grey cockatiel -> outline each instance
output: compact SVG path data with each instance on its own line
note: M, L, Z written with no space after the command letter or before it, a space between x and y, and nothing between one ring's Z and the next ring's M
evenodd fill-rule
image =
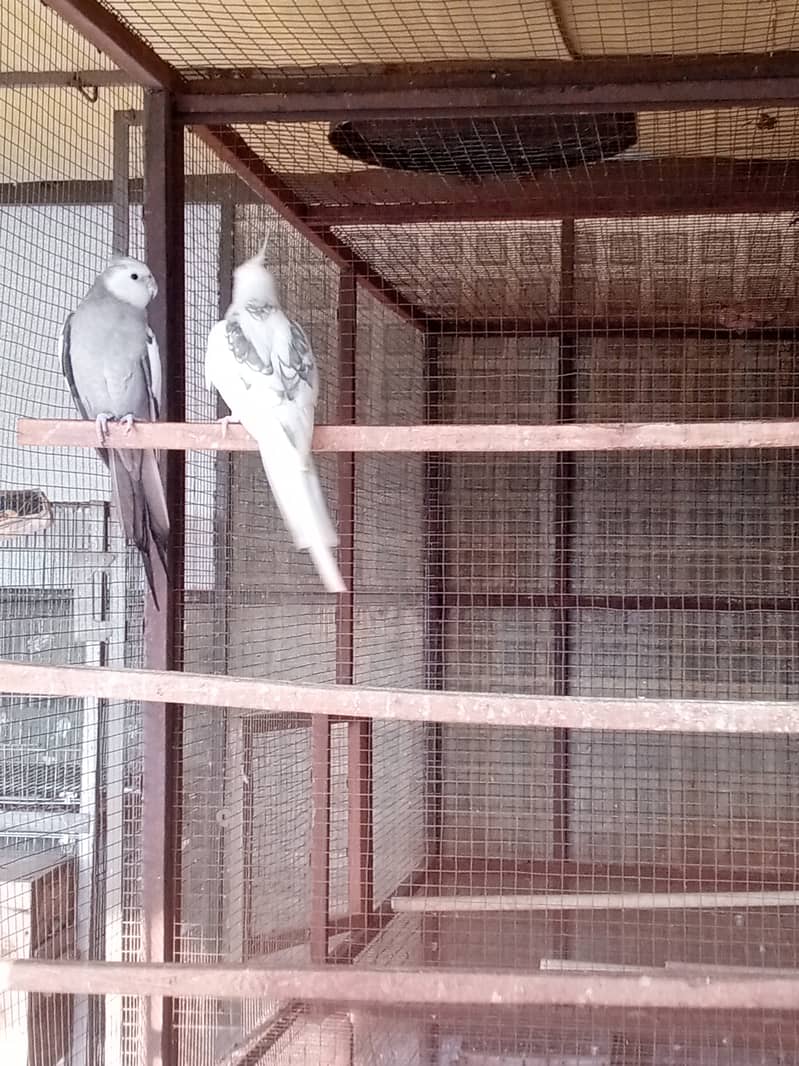
M107 422L120 421L130 432L135 421L156 421L161 401L161 362L156 340L148 325L146 308L157 293L157 284L146 264L123 256L116 259L100 274L78 308L67 319L62 334L62 368L80 415L96 422L100 457L111 472L112 498L128 542L135 544L142 556L147 581L157 608L153 571L153 544L165 570L169 524L167 506L155 453L151 450L111 450L104 448Z
M265 263L266 241L259 253L234 270L233 297L224 319L211 329L207 346L205 368L207 388L215 387L232 412L223 422L240 422L257 441L264 469L276 503L297 548L308 551L327 590L338 594L346 590L333 552L338 540L329 517L311 453L315 409L319 385L318 371L307 337L300 326L288 318L280 308L275 280Z

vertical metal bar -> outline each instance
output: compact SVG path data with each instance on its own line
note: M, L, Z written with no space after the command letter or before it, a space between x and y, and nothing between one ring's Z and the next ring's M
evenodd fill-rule
M424 519L426 587L425 634L425 685L428 689L443 690L445 683L445 664L444 653L446 604L445 507L444 482L447 475L447 457L440 453L430 453L425 457L424 478ZM429 867L435 867L441 856L442 812L442 728L439 723L428 726L427 813L427 857ZM429 332L425 336L425 421L431 424L442 421L443 381L441 351L442 337Z
M110 961L121 961L123 956L123 916L124 814L125 756L124 752L126 709L124 702L110 703L105 724L106 745L105 892L105 958ZM114 111L113 125L112 216L112 252L113 256L129 254L130 232L130 127L141 120L136 110ZM116 1066L121 1062L123 1053L123 997L106 997L104 1002L105 1022L104 1044L105 1066ZM111 629L112 633L124 633L125 617L125 581L119 579L119 570L124 574L125 550L124 543L109 583L109 613L111 621L116 614L116 626ZM124 663L124 651L111 652L111 664ZM111 540L107 518L106 523L106 539Z
M576 472L576 461L573 453L558 453L555 463L554 540L554 594L563 603L554 612L554 691L556 695L570 695L570 681L572 628L571 610L564 605L571 590L571 573L573 550L573 513ZM566 863L570 854L570 734L568 729L558 728L553 731L553 859ZM561 333L559 343L557 384L557 422L562 423L573 422L576 408L577 341L575 335ZM565 219L561 225L560 312L562 318L570 320L574 317L575 264L575 228L573 219ZM569 957L573 917L563 914L561 918L558 952L559 957Z
M347 723L348 860L348 912L366 922L374 909L373 882L372 721L364 719ZM339 563L347 591L338 597L336 608L336 684L351 686L354 682L354 641L356 478L355 456L350 452L338 455L338 503ZM338 300L338 392L337 419L340 424L354 424L356 420L357 288L356 277L353 269L343 268L340 274Z
M445 479L448 473L448 458L442 453L430 453L425 456L424 485L425 586L426 592L425 619L425 687L442 691L445 686L446 565L445 536ZM439 722L427 726L426 805L426 857L429 880L434 892L440 892L443 827L443 727ZM442 337L428 330L425 335L425 422L431 424L443 421L443 382ZM426 914L422 916L421 931L424 965L436 966L440 965L441 915ZM441 1037L438 1023L434 1018L424 1025L421 1055L423 1066L437 1066L440 1058Z
M312 815L310 864L311 882L310 915L310 954L312 963L323 964L328 961L329 933L330 929L329 910L330 881L329 876L330 836L331 754L331 727L329 718L314 716L311 727L311 764Z
M232 903L236 895L245 891L245 881L234 879L228 885L228 864L231 860L236 874L243 853L227 855L228 846L244 829L242 820L245 815L242 791L246 787L243 775L244 745L252 731L244 730L241 716L234 711L221 708L219 718L222 750L226 752L223 789L226 818L220 830L218 878L218 934L217 950L222 958L232 949L226 926L228 912L244 915L242 909ZM214 593L212 611L214 672L225 675L229 672L231 635L231 601L233 525L232 490L235 454L218 452L215 458L214 531ZM232 298L232 276L235 263L235 205L231 189L220 204L217 254L218 312L220 319L224 316ZM217 418L228 415L230 410L217 392L215 408ZM243 922L236 938L238 945L234 957L240 960L245 934Z
M137 118L136 112L128 110L119 110L114 112L113 121L113 152L112 197L113 226L112 233L112 255L128 255L130 226L130 156L129 152L130 128Z
M169 93L158 91L146 95L144 135L145 160L144 217L147 261L159 285L159 296L150 309L150 323L158 340L163 367L164 391L161 416L170 421L185 421L184 267L184 190L183 130L174 120L174 100ZM150 703L143 707L142 884L145 959L155 962L176 960L180 899L179 840L182 792L182 707ZM145 602L144 656L147 668L180 669L182 657L182 610L185 476L184 453L169 450L163 460L171 529L168 553L168 577L156 566L156 587L161 610L157 612L149 594ZM151 997L145 1039L145 1060L149 1066L171 1066L177 1058L172 999Z
M336 684L352 685L354 681L354 587L355 471L355 456L351 453L340 453L338 457L338 532L339 538L338 561L347 591L337 597L336 612ZM337 419L340 424L354 424L356 415L357 286L354 271L345 267L340 273L337 311L338 323L338 390Z

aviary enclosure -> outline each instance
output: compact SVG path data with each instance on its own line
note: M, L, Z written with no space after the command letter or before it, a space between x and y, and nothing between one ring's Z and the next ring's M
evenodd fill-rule
M799 617L797 372L799 231L799 14L791 0L634 0L231 2L4 0L0 13L0 481L0 1038L5 1066L231 1066L305 1063L464 1066L786 1064L799 1062ZM224 411L202 383L205 338L228 304L232 267L267 237L288 312L306 327L324 379L316 442L349 592L330 597L284 533L247 433L212 424ZM91 426L76 421L58 362L59 327L114 252L145 256L161 287L150 316L166 363L164 425L138 425L137 440L162 448L173 526L166 612L156 617L113 513Z

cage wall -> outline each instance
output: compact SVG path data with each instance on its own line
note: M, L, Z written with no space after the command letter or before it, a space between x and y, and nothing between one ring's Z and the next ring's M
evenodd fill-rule
M0 654L5 658L43 663L136 666L141 660L142 575L110 512L107 477L92 453L17 447L16 422L19 417L73 417L72 401L60 368L60 328L115 249L123 207L128 230L139 232L140 207L115 198L121 176L115 172L114 133L142 103L139 88L121 86L101 92L93 103L76 88L0 88L0 263L3 279L0 295L2 522L0 546ZM30 699L4 695L0 715L0 936L3 957L136 959L139 949L139 890L135 866L139 790L139 706L125 701ZM2 993L2 1044L13 1061L88 1063L134 1061L137 1055L138 1021L133 1001L118 998L40 997ZM49 11L12 3L0 16L0 70L24 70L29 66L64 71L110 66Z

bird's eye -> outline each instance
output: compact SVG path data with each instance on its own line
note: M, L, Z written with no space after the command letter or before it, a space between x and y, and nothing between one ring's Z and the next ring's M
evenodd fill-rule
M136 273L132 273L131 275L131 279L134 280L134 281L139 279L139 275Z

